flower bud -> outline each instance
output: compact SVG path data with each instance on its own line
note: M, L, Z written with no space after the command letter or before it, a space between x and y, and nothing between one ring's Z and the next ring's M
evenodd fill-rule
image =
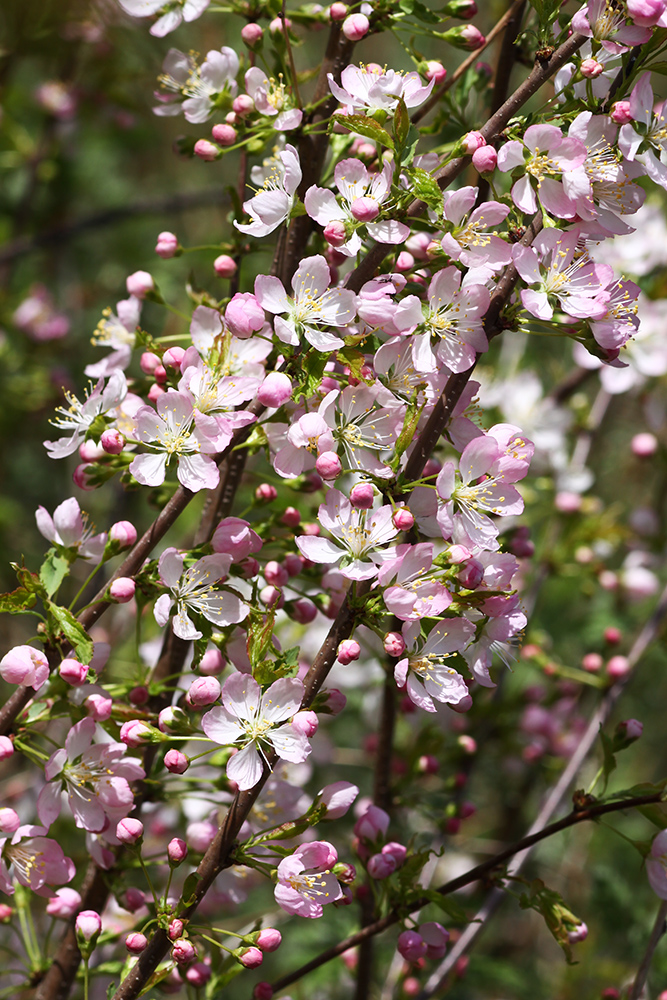
M174 346L167 349L163 355L162 362L165 367L169 367L180 370L181 364L185 355L185 350L179 346Z
M196 708L210 705L217 701L220 696L221 691L221 687L220 683L215 676L203 676L195 679L192 683L188 691L187 697L191 705Z
M81 896L77 891L68 887L64 887L56 891L56 895L48 900L46 911L48 915L54 918L68 920L77 913L81 906Z
M77 937L81 941L91 944L97 939L101 930L101 917L95 910L83 910L77 916L75 926Z
M213 263L214 270L219 277L226 278L231 278L236 272L238 268L236 263L232 257L226 254L217 256Z
M300 734L309 738L316 734L319 724L319 720L315 712L311 710L303 710L296 713L292 720L292 727Z
M342 640L338 647L337 659L341 664L346 665L359 658L361 652L361 648L358 642L353 639Z
M601 75L604 70L604 65L594 58L585 58L580 65L580 71L583 77L587 79L594 79Z
M232 109L235 114L240 117L243 117L253 112L255 109L254 101L248 94L241 94L232 101Z
M397 868L396 862L392 856L380 853L372 856L367 863L367 870L371 878L378 880L382 880L388 878Z
M627 0L627 10L629 15L635 24L641 27L651 27L657 24L664 13L666 5L665 0Z
M14 752L14 748L12 740L6 736L0 736L0 762L12 756Z
M614 103L610 110L610 117L616 124L623 125L632 121L633 117L630 110L630 102L627 100L622 100Z
M618 655L613 657L608 661L606 669L607 675L611 678L615 680L623 678L627 676L631 669L631 665L626 656Z
M632 438L631 445L631 449L634 454L639 457L650 457L658 450L659 444L657 438L652 433L644 432L636 435Z
M428 81L435 80L436 85L440 84L446 79L447 71L441 62L436 60L428 60L426 70L424 74Z
M388 856L392 857L397 868L403 864L407 855L407 848L403 845L397 842L387 842L382 848L382 854Z
M19 815L12 807L0 807L0 832L14 834L21 824Z
M108 588L108 592L111 599L120 604L129 602L134 598L136 586L135 582L132 578L124 577L120 577L113 581Z
M59 672L60 677L72 686L80 686L86 682L88 671L88 667L71 658L67 658L60 663Z
M332 247L337 248L342 246L348 241L348 233L344 222L340 220L334 220L327 223L323 231L323 235L328 244Z
M397 257L395 267L398 272L404 272L409 271L415 266L415 259L412 254L407 251L401 251Z
M140 820L132 817L126 817L119 821L116 827L116 836L119 841L126 845L132 845L138 842L143 836L144 829L143 824Z
M478 14L478 9L475 0L450 0L445 6L442 13L454 17L462 19L470 19Z
M125 939L125 946L130 955L139 955L144 951L148 943L147 938L141 932L130 932Z
M445 955L447 943L450 937L449 932L439 923L434 921L424 923L419 926L418 932L425 942L427 946L426 958L433 960L441 960Z
M317 616L318 611L316 605L311 601L305 598L300 598L294 601L289 612L291 619L302 625L308 624L314 620Z
M198 962L189 967L184 977L188 983L197 989L204 987L211 977L212 973L211 969L206 963Z
M179 249L178 239L174 233L163 231L158 236L155 252L163 259L169 259L174 257Z
M274 993L273 988L270 983L262 981L256 984L253 993L253 1000L272 1000L273 994Z
M402 635L400 632L388 632L385 636L383 642L383 647L385 651L389 656L396 657L401 656L406 649L406 645Z
M334 716L340 714L346 706L347 698L339 689L333 688L326 691L326 699L325 706L329 713Z
M280 522L288 527L295 528L299 526L301 522L301 514L295 507L288 507L280 518Z
M275 607L280 610L284 605L284 595L280 589L271 585L265 587L260 589L259 594L260 601L267 607Z
M626 745L637 740L642 736L643 730L643 723L635 719L629 719L618 724L617 729L617 733L620 738L626 741Z
M124 902L123 907L133 914L145 906L146 898L144 892L136 887L129 887L125 893Z
M206 162L210 162L216 160L220 155L220 150L216 145L205 139L198 139L194 146L194 154Z
M492 145L485 145L474 151L472 155L472 163L476 170L481 174L493 172L497 165L497 151Z
M238 956L238 960L245 968L255 968L262 964L263 960L263 955L260 949L255 947L251 947Z
M330 451L326 451L319 455L316 461L316 470L321 477L325 480L334 480L342 471L342 464L340 459L336 452Z
M461 49L473 51L484 46L486 42L485 36L473 25L466 25L464 26L456 26L442 33L441 37L450 44Z
M77 487L85 491L91 491L97 488L92 477L95 472L95 467L91 464L85 463L77 466L72 475L73 481Z
M187 857L188 849L185 841L179 838L173 838L167 846L167 850L169 862L173 867L180 865L185 859Z
M244 43L250 48L256 46L263 36L263 30L259 24L255 22L250 22L243 27L241 31L241 36Z
M236 142L237 136L237 131L229 124L215 124L212 129L212 136L216 143L223 147L227 147L232 145Z
M418 771L425 774L434 774L438 772L439 768L439 761L434 755L423 755L418 759L417 766Z
M266 483L261 483L255 491L255 497L257 501L266 503L271 502L277 498L277 490L273 485Z
M457 579L463 587L469 590L474 590L480 585L484 577L484 568L483 564L473 557L463 562L457 574Z
M261 930L255 942L257 946L264 952L273 952L278 949L282 941L282 936L280 931L274 928L269 927Z
M461 146L466 154L471 155L476 151L486 145L486 141L479 131L470 131L461 139Z
M135 527L128 521L120 521L114 523L110 528L108 536L109 540L117 543L121 550L133 546L137 539L137 532Z
M119 739L129 747L137 747L151 741L152 731L152 727L140 720L130 720L121 727Z
M602 656L598 653L592 652L584 655L582 659L581 665L584 670L588 672L595 673L601 670L604 662Z
M170 923L168 927L168 935L171 941L176 941L182 936L184 929L184 923L180 918L175 918Z
M343 22L342 27L342 32L348 40L355 42L361 40L368 32L370 28L370 23L368 18L364 15L360 13L350 14Z
M329 17L331 21L343 21L347 15L348 9L346 4L339 2L334 2L329 9Z
M373 222L378 216L380 211L378 203L373 198L366 196L362 196L353 200L350 205L350 211L353 217L358 221L364 223Z
M291 21L286 17L284 18L280 16L274 18L269 24L269 31L273 34L283 34L285 29L289 30L292 26Z
M392 519L394 526L401 531L406 531L413 527L415 522L414 517L407 507L401 507L394 512Z
M166 733L186 734L191 731L188 717L184 711L179 706L170 706L160 711L158 718L158 727L161 732Z
M197 956L197 952L195 946L187 939L180 938L175 943L171 951L171 955L175 962L180 965L186 965L194 961Z
M148 272L140 270L133 273L126 278L126 286L128 293L140 299L144 299L147 293L153 291L155 287L154 280Z
M359 483L352 488L349 499L353 507L360 509L370 509L373 505L375 493L373 486L369 483Z
M291 379L285 374L281 372L274 371L269 373L265 378L257 393L257 398L262 405L269 407L277 408L290 399L293 391L293 387Z
M581 922L572 930L568 932L568 940L570 944L580 943L586 939L588 935L588 930L587 925L583 922Z
M612 626L605 629L603 635L606 642L612 645L615 645L621 642L622 638L622 632L617 628Z
M401 933L398 938L397 945L398 950L401 955L406 961L414 963L426 955L427 950L427 946L421 935L414 931L408 930Z
M274 560L270 560L264 567L263 574L268 584L276 587L281 588L289 581L289 574L281 564Z
M190 762L187 756L181 752L175 749L171 749L165 754L164 761L165 766L170 773L179 774L183 774L190 767Z
M141 354L139 364L143 373L149 375L154 375L155 371L162 363L160 358L156 353L146 351Z

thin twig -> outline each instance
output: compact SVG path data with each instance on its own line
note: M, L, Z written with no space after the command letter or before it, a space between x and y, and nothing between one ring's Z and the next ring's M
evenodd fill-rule
M661 939L667 930L666 920L667 916L667 900L663 900L660 905L644 956L629 994L628 1000L639 1000L650 968L654 953Z

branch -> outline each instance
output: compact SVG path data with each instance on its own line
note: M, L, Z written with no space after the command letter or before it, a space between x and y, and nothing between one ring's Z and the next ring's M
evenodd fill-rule
M667 916L667 900L663 900L660 905L645 953L628 997L628 1000L639 1000L646 981L654 953L661 939L667 930L666 920Z
M517 842L498 854L438 888L437 892L445 897L491 873L505 861L551 836L583 821L594 820L603 815L663 801L663 791L648 795L592 806L583 810L575 810L562 819ZM405 907L393 910L383 918L371 924L325 951L303 966L272 984L274 992L290 985L305 975L370 937L380 933L400 920L405 911ZM411 904L408 912L413 912L427 905L431 900L424 896Z

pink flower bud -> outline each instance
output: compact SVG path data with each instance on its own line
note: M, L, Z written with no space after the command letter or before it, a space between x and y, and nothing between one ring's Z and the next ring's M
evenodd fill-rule
M273 988L270 983L264 981L256 984L253 991L253 1000L272 1000L273 994L274 993Z
M427 68L424 75L428 81L434 79L437 86L446 79L447 71L440 61L434 60L429 60L427 63Z
M298 527L301 522L301 514L295 507L288 507L280 518L280 522L285 525L293 528Z
M119 737L121 741L130 747L138 747L145 743L150 741L151 729L148 725L140 720L131 720L121 726Z
M215 124L212 129L212 136L216 143L223 147L231 146L236 142L237 136L237 131L229 124Z
M257 393L257 398L262 405L277 408L290 399L293 391L293 387L291 379L285 374L281 372L274 371L269 373L265 378Z
M407 848L403 845L397 842L387 842L382 848L382 853L383 855L392 857L397 868L403 864L407 855Z
M261 965L263 961L263 955L261 949L254 947L250 947L238 957L238 961L246 968L255 968Z
M630 719L618 724L624 728L627 739L634 741L640 738L643 733L643 723L636 719Z
M319 455L316 461L316 470L321 477L325 480L335 480L342 470L342 463L336 452L330 451L325 451Z
M220 156L220 152L219 148L208 140L204 139L199 139L194 146L194 154L206 162L210 162L215 160Z
M158 235L155 251L162 259L169 259L175 256L179 248L178 240L175 234L165 231Z
M173 838L167 846L168 859L171 865L176 866L181 864L187 856L188 850L185 841L179 838Z
M360 509L370 509L373 505L375 493L373 486L369 483L359 483L352 488L349 499L353 507Z
M144 951L148 943L147 938L141 932L130 932L125 939L125 945L128 952L132 955L139 955Z
M284 605L284 595L280 589L272 585L268 585L260 589L259 594L260 601L267 607L275 607L280 610Z
M99 935L101 928L101 919L99 914L93 910L83 910L77 916L75 925L77 936L81 938L86 942L90 942Z
M442 37L448 42L456 47L472 51L480 48L484 46L486 42L485 36L473 25L466 25L452 28L442 33Z
M161 360L159 356L152 352L142 352L140 359L140 367L144 374L153 375L158 367L161 366Z
M181 364L185 355L185 350L179 346L175 346L166 350L161 361L165 367L169 367L180 370Z
M0 736L0 762L12 756L14 752L14 748L12 740L6 736Z
M583 77L587 79L596 79L604 70L604 65L594 58L585 58L580 65L580 70Z
M560 491L556 496L554 502L556 509L563 513L574 513L581 508L581 495L570 491Z
M171 941L176 941L181 937L184 931L184 923L181 919L175 918L170 923L168 927L168 935Z
M318 610L315 604L311 601L305 598L300 598L293 602L291 609L289 613L291 618L298 623L303 625L308 624L314 620L317 616Z
M119 821L116 827L116 836L119 841L126 845L132 845L138 842L143 836L144 829L143 824L140 820L132 817L126 817Z
M407 507L397 508L392 517L393 524L399 531L406 531L413 527L415 522L412 514Z
M116 602L121 604L126 603L132 600L135 594L136 587L135 582L132 578L124 577L120 577L113 581L109 587L109 596Z
M241 574L244 579L253 579L258 573L260 568L258 560L252 557L247 557L238 564L241 571Z
M397 657L402 655L406 648L405 642L401 633L393 631L386 634L383 641L383 647L388 656Z
M144 892L136 887L130 887L125 891L124 904L124 908L128 910L129 912L134 913L141 909L145 905L146 899Z
M197 956L197 952L195 947L190 940L181 938L175 942L171 952L171 956L178 965L186 965L194 961Z
M215 676L203 676L195 679L190 686L187 696L190 704L195 708L210 705L217 701L221 693L221 687L220 683Z
M457 579L465 589L473 590L479 587L484 577L484 565L475 558L471 558L462 563L457 575Z
M145 704L148 702L150 695L148 689L145 685L140 685L130 690L128 697L131 703L136 706L140 706Z
M21 824L19 815L12 807L0 807L0 832L14 834Z
M427 922L419 925L418 932L425 942L427 946L426 957L432 960L439 960L444 957L448 940L450 936L448 931L438 922Z
M396 870L397 866L395 859L390 855L385 855L381 853L372 856L367 863L367 870L371 878L378 880L382 880L388 878Z
M277 490L273 485L266 483L261 483L255 491L255 497L257 501L266 503L271 502L277 498Z
M85 491L91 491L97 488L92 478L95 472L95 466L85 463L77 466L73 472L72 479L75 485L79 488Z
M604 630L603 636L606 642L613 645L618 644L622 639L622 633L617 627L609 627Z
M241 36L243 41L249 48L253 48L263 38L263 30L259 24L255 22L250 22L243 27L241 31Z
M480 174L493 172L497 164L497 151L492 145L485 145L474 151L472 155L472 163L475 168Z
M588 930L587 925L582 921L577 927L568 932L568 940L570 944L580 943L586 939L588 935Z
M342 31L348 40L356 42L362 39L368 32L370 28L370 23L368 18L364 15L360 13L350 14L343 22Z
M89 440L82 443L79 448L79 455L84 463L93 463L103 457L106 453L101 443L98 443L92 440Z
M657 24L664 13L666 5L665 0L627 0L627 7L628 13L635 24L641 27L651 27Z
M80 686L86 682L88 671L88 667L82 664L75 659L67 658L60 663L59 672L60 677L72 686Z
M186 980L189 984L198 989L204 987L211 977L212 973L211 968L204 963L199 962L189 967L185 975Z
M363 196L353 200L350 206L350 212L354 218L363 223L373 222L379 214L380 209L374 198Z
M280 931L274 928L269 927L261 930L256 940L256 945L264 952L273 952L278 949L282 941L282 936Z
M213 266L215 271L218 276L224 278L231 278L236 272L238 268L236 263L232 257L226 254L219 255L214 261Z
M375 841L379 838L384 837L389 826L390 818L387 812L380 808L371 804L359 818L355 824L354 829L355 835L363 840Z
M137 539L137 532L135 527L128 521L120 521L114 523L110 528L108 536L109 540L118 543L120 549L125 549L134 545Z
M144 299L147 293L154 290L155 287L153 278L148 272L140 270L133 273L126 278L126 286L128 293L140 299Z
M340 220L334 220L327 223L323 231L323 235L328 244L332 247L337 248L342 246L347 242L348 236L344 222Z
M225 667L226 662L220 651L216 648L212 648L205 652L199 664L200 673L206 676L212 676L220 674Z
M486 145L486 141L479 131L471 131L462 137L461 144L464 152L471 156L476 150L484 147Z
M154 403L158 400L165 391L161 386L157 384L153 384L150 388L147 397L148 401ZM165 370L160 365L160 367L164 373Z
M289 575L282 565L275 560L271 560L264 566L263 574L268 584L280 588L285 586L289 579Z
M631 669L631 665L627 657L621 655L617 655L609 659L606 670L608 676L615 680L623 678L627 676Z
M415 264L415 259L412 254L407 251L401 251L397 258L395 266L398 272L405 272L411 270Z
M346 665L359 658L361 652L361 648L358 642L352 639L342 640L338 647L337 659L341 664Z
M443 12L451 16L461 19L470 19L478 13L478 8L475 0L449 0L445 7Z
M615 123L621 125L626 124L632 121L633 117L630 110L630 102L626 100L622 100L614 103L610 110L610 117Z
M66 887L56 890L56 895L48 900L46 911L48 915L54 918L68 920L77 913L81 906L81 896L76 890Z
M339 2L334 2L329 9L329 16L331 21L343 21L347 15L348 9L346 4Z
M302 572L304 565L303 558L300 554L292 553L288 553L284 558L282 564L290 578L297 576Z
M246 94L241 94L232 101L232 109L235 114L241 118L251 113L256 109L252 98Z
M311 710L303 710L296 713L292 720L292 727L300 734L309 738L315 735L319 726L319 719L315 712Z
M439 770L439 761L432 755L422 755L417 762L417 768L421 773L430 774L436 774Z
M652 433L644 432L636 435L632 438L631 445L632 452L639 457L650 457L658 450L659 444L657 438Z
M287 18L283 18L279 16L274 18L269 24L269 31L273 34L279 33L282 34L285 28L289 30L292 26L292 22Z
M190 767L190 762L187 756L181 752L175 749L171 749L165 754L164 761L165 766L170 773L179 774L183 774Z
M339 689L333 688L334 689L329 689L325 692L327 697L325 704L329 714L335 716L341 713L345 707L347 702L347 698Z
M427 950L427 946L421 935L414 931L408 930L401 933L398 938L397 945L398 950L401 955L406 961L414 963L426 955Z
M458 714L466 714L471 708L473 703L472 696L467 695L458 702L458 704L449 706L452 710ZM460 737L458 742L462 745L465 751L470 753L474 753L476 749L476 744L472 737ZM465 740L465 745L460 741ZM467 749L467 747L472 747L472 749Z
M225 321L231 332L236 336L243 339L247 338L263 328L265 324L264 312L253 293L236 293L227 306L225 312Z

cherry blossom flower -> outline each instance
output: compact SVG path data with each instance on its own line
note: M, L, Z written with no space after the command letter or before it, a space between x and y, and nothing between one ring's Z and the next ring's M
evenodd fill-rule
M32 825L24 825L18 827L11 837L0 835L0 890L9 895L13 895L15 891L12 879L16 879L20 884L45 897L50 897L52 893L51 886L58 885L68 882L75 876L76 869L72 859L65 856L63 850L55 840L43 836L47 831L44 827Z
M380 452L392 450L403 422L403 407L377 408L377 389L373 386L346 386L343 391L333 390L322 401L319 412L331 429L334 440L342 446L351 470L369 472L382 478L389 478L392 474L391 469L378 457Z
M258 683L248 674L235 673L228 678L223 687L221 695L222 705L212 709L202 717L202 728L210 739L222 745L242 743L240 751L231 757L227 765L227 777L236 782L240 790L246 790L255 786L263 775L265 755L263 748L268 744L280 758L295 763L302 763L310 752L310 746L305 736L295 730L286 720L290 719L299 711L304 691L302 683L295 678L282 678L276 681L262 694Z
M478 630L474 641L462 653L476 681L482 686L495 687L489 673L494 654L499 655L507 667L511 659L509 643L527 625L527 618L520 606L518 597L497 596L488 598L481 604L481 612L489 616Z
M394 677L399 686L407 685L407 693L414 704L428 712L436 712L434 700L446 704L457 705L469 696L468 688L463 677L445 662L456 653L463 650L475 633L475 626L464 618L442 620L433 628L425 642L419 646L419 624L415 623L403 628L409 655L395 664Z
M10 649L0 661L0 676L8 683L30 686L37 690L45 683L49 675L49 665L48 660L44 653L28 645L19 645Z
M495 271L508 264L511 259L511 247L495 233L488 232L489 226L495 226L504 221L510 211L509 206L503 205L496 201L486 201L475 209L478 189L468 185L444 197L444 218L448 221L447 231L441 242L442 248L454 260L459 260L467 267L478 267L485 264Z
M434 402L441 393L450 372L443 364L434 372L419 372L414 363L412 348L409 337L398 336L382 344L374 354L373 365L378 382L374 387L377 392L376 400L379 404L386 407L403 406L412 400L416 392L420 400L423 396L429 403Z
M630 112L634 122L622 125L619 135L619 147L626 158L631 161L637 160L641 162L649 177L657 184L667 190L667 164L662 162L662 154L667 151L667 128L665 111L667 100L655 105L650 73L646 72L641 75L630 94Z
M606 313L601 317L590 322L590 329L597 343L606 350L614 351L625 345L629 339L635 336L639 327L639 309L638 300L640 293L640 287L632 281L620 280L608 287L609 298L606 304Z
M245 73L245 82L247 93L253 100L256 110L261 114L271 119L272 127L277 131L288 131L296 128L301 124L303 112L294 106L291 94L285 86L281 75L278 82L273 78L269 79L259 67L252 67Z
M323 527L334 536L335 541L312 535L296 537L296 544L303 555L312 562L330 564L338 563L342 559L340 571L345 578L353 580L373 579L378 573L378 567L375 562L377 549L399 534L392 521L393 509L389 504L373 511L355 509L347 498L337 489L328 490L325 504L319 505L318 518Z
M124 0L119 0L121 7L130 15L136 17L145 17L160 13L161 15L151 27L150 32L153 36L163 37L176 29L183 21L190 22L200 17L209 5L210 0Z
M126 755L127 747L122 743L111 742L91 744L97 727L94 720L88 716L72 727L68 734L65 747L55 751L46 763L45 776L48 783L39 794L37 805L37 811L41 822L48 828L60 815L62 790L67 792L69 805L77 827L93 832L100 832L111 824L115 827L119 820L127 816L133 808L134 796L128 782L145 777L145 772L136 758Z
M587 318L601 319L606 313L610 294L607 289L614 277L612 269L607 265L596 264L579 247L577 231L563 233L555 228L539 232L531 247L515 246L513 256L515 265L522 279L529 285L538 285L537 290L525 289L521 291L521 299L524 306L530 313L540 319L549 320L553 317L554 309L552 303L554 298L566 314L578 318Z
M659 898L667 900L667 830L662 830L657 834L652 843L649 855L646 860L646 870L650 886Z
M91 340L95 346L112 348L112 352L99 362L86 366L83 373L92 378L106 378L111 376L116 369L126 369L130 362L141 311L141 300L134 295L117 303L115 314L109 309L104 310L103 318L99 323Z
M438 359L455 373L466 371L475 361L476 353L487 351L488 343L483 327L483 319L490 303L490 294L485 286L464 281L461 287L461 272L453 266L439 271L430 283L428 291L428 306L424 306L423 322L414 337L413 346L413 357L417 370L427 372L435 370L436 366L431 349L431 336L437 337L435 350Z
M234 225L242 232L252 236L262 237L270 234L288 219L295 203L297 189L302 179L302 173L297 150L289 144L284 149L269 159L262 168L253 168L251 179L255 185L261 185L261 188L255 196L243 204L244 212L251 216L251 221L247 224L241 224L235 220Z
M135 414L135 438L152 449L152 453L137 455L130 464L129 471L141 485L156 486L164 482L167 466L174 456L178 457L177 476L180 483L194 492L203 489L214 489L219 481L219 471L215 462L208 456L220 450L208 436L196 426L193 405L190 398L184 394L171 389L157 399L157 413L152 407L142 406Z
M349 65L341 72L341 86L336 83L331 73L328 74L329 87L333 95L344 105L353 109L362 108L372 110L394 111L401 96L408 108L415 108L424 102L433 90L435 79L431 80L428 85L424 86L417 72L402 73L391 69L384 73L379 67Z
M402 243L410 234L409 226L391 219L360 223L354 213L354 203L361 198L370 199L370 204L363 207L368 209L375 205L376 215L381 211L381 207L390 197L393 170L391 162L386 162L379 173L371 174L359 159L344 159L335 166L334 180L342 198L342 206L337 200L333 192L328 189L315 186L310 187L306 193L304 203L307 213L320 225L325 227L332 222L342 222L350 233L350 237L337 249L348 256L354 256L361 249L362 241L356 229L362 224L371 238L378 242L393 244Z
M326 259L319 254L302 260L292 279L293 299L288 297L281 282L277 277L260 275L255 282L255 294L262 307L267 311L276 314L275 333L282 342L294 346L299 345L301 335L318 351L329 352L344 346L343 340L329 331L321 330L320 326L346 327L355 318L356 294L348 289L330 288L331 274ZM287 314L286 320L279 314Z
M334 448L334 440L330 427L320 413L306 413L291 424L287 432L287 441L277 452L273 464L276 472L286 478L294 478L307 469L314 467L317 456ZM284 442L284 429L280 434L280 440ZM280 425L281 429L286 425Z
M338 880L331 870L338 860L338 855L333 845L324 841L316 841L300 845L293 854L283 859L277 869L277 884L274 891L276 901L282 909L289 913L312 919L321 918L324 905L334 902L342 897L343 893Z
M651 29L627 23L627 12L624 4L618 5L606 0L589 0L586 6L575 12L571 22L573 30L592 38L599 42L606 51L613 53L627 51L627 49L647 42L651 36Z
M573 218L576 213L576 206L566 195L561 182L553 177L581 166L587 158L587 149L578 139L565 137L556 126L541 124L530 126L526 131L522 141L512 140L500 148L498 155L498 168L503 172L508 172L517 167L521 167L522 175L511 188L511 196L516 206L522 211L532 215L537 211L538 201L546 211L559 218ZM533 187L533 180L536 184L537 196Z
M71 431L70 436L64 436L54 441L45 441L44 444L51 458L57 459L67 457L75 452L84 439L89 428L97 418L118 407L127 395L127 382L122 371L114 370L105 386L105 378L100 378L93 389L81 403L68 389L64 391L69 408L59 407L55 412L61 415L50 421L55 427Z
M173 613L172 629L176 635L185 640L200 639L202 635L189 616L188 611L202 615L205 619L220 627L238 623L244 620L248 612L248 607L238 596L228 591L216 589L214 585L226 576L232 563L232 556L223 552L203 557L184 570L183 557L175 548L168 548L162 554L158 563L158 570L162 581L169 589L169 594L162 594L155 603L154 614L159 625L165 626Z
M247 412L234 412L235 408L254 397L260 384L259 379L249 376L222 376L199 357L197 353L193 351L192 364L181 363L182 377L177 388L192 401L194 420L197 428L215 447L216 451L221 452L231 443L235 430L254 422L254 415Z
M171 116L179 114L182 110L188 122L200 124L208 120L217 107L230 106L231 99L237 92L236 76L240 66L238 56L232 48L224 46L219 50L209 50L200 67L192 54L187 55L174 48L169 50L163 64L163 72L159 78L160 85L168 92L172 92L173 96L155 94L162 102L152 110L157 116Z
M75 498L69 498L61 503L54 511L53 518L41 504L35 513L37 528L44 537L55 546L70 550L74 549L80 558L97 561L101 559L107 542L107 533L93 535L94 527L88 524L88 516L80 510L78 502Z
M413 621L426 617L437 617L452 603L452 597L447 587L429 573L433 558L433 543L420 543L416 545L399 545L396 550L396 558L383 563L378 576L379 585L386 588L383 593L384 602L389 612L404 621ZM386 587L393 580L393 585Z

